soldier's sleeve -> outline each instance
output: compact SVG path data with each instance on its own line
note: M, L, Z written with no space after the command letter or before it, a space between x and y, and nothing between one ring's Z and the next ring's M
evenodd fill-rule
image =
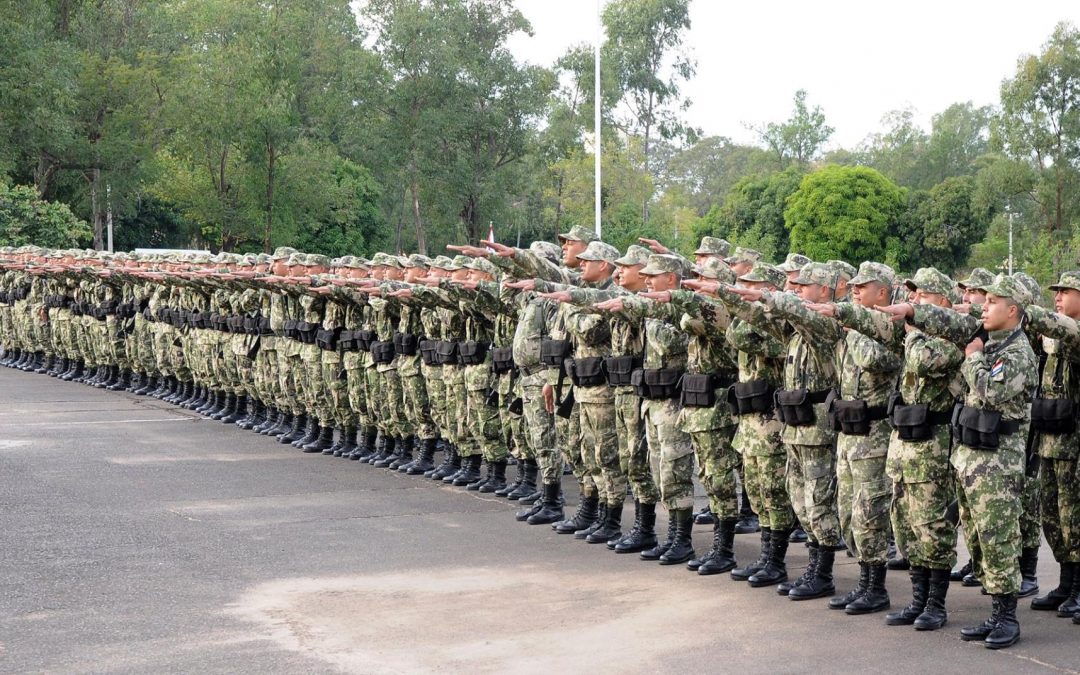
M728 288L721 286L717 291L717 299L725 305L733 317L738 318L747 323L767 328L778 321L771 315L762 302L748 302Z
M853 303L836 303L836 319L840 324L887 346L896 351L902 351L905 337L905 332L902 325L892 321L889 315L882 312L869 309Z
M668 303L658 303L648 299L637 296L630 296L623 299L623 309L619 314L631 320L639 321L649 318L659 319L673 323L677 323L680 314Z
M606 301L618 297L623 297L632 295L620 288L604 289L604 290L592 288L571 286L566 289L570 294L571 298L571 303L580 307L585 311L592 311L591 305Z
M731 322L731 314L723 303L703 295L686 290L676 290L671 293L671 305L676 313L684 314L693 319L695 327L698 321L704 330L726 331Z
M916 304L914 308L914 316L912 322L920 329L931 335L944 338L960 346L965 346L971 341L972 337L981 327L981 322L972 316L961 314L951 309L930 305Z
M913 331L907 334L905 345L905 362L909 368L919 376L926 376L944 373L960 365L964 358L963 352L951 341L944 338L935 337L919 331Z
M503 269L512 277L521 279L536 278L557 283L568 284L573 283L571 274L566 269L527 249L517 249L513 258L506 258L499 256L488 257L495 265Z
M835 320L808 309L799 299L787 293L766 291L763 296L764 305L776 315L785 319L795 327L807 333L817 341L834 342L843 338L844 333L841 325Z
M748 354L762 356L768 358L780 358L787 352L787 344L781 337L753 324L744 321L740 326L732 325L726 333L726 337L729 343L737 350Z
M534 291L538 293L551 293L556 292L571 291L578 287L568 284L549 281L542 278L537 278L533 280L535 285Z
M1080 349L1080 323L1069 317L1055 312L1051 312L1041 307L1033 305L1026 309L1028 323L1032 330L1047 337L1057 340L1071 351Z
M1018 396L1025 396L1033 387L1032 380L1038 377L1037 369L1032 359L1027 357L1027 353L1019 349L1005 349L999 354L989 357L982 351L973 353L965 358L961 366L961 372L970 390L990 408L999 409Z

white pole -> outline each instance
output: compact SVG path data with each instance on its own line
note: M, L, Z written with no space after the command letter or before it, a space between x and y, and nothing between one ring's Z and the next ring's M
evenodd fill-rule
M601 151L602 145L601 138L602 132L601 97L601 58L602 22L602 10L603 0L597 0L597 18L596 31L594 81L595 90L594 95L594 194L595 201L594 212L594 227L597 238L602 237L601 213L602 209L601 200Z
M110 253L114 252L113 247L113 216L111 206L111 184L107 184L107 249Z
M1008 248L1008 272L1010 276L1013 274L1013 215L1011 211L1008 214L1009 227Z

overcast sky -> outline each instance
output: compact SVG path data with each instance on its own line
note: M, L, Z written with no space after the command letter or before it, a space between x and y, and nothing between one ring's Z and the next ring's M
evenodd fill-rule
M1013 74L1019 55L1038 52L1058 21L1067 20L1080 25L1080 0L1032 0L1004 3L963 0L911 0L886 4L840 0L812 3L785 0L768 2L693 0L691 7L692 27L685 46L697 61L697 76L682 89L694 104L688 114L689 121L709 135L724 135L742 142L753 142L744 124L783 120L790 114L794 91L806 88L811 105L820 104L835 131L830 147L854 147L869 134L879 130L881 117L888 111L908 106L916 109L920 123L928 129L930 117L955 102L997 103L1001 80ZM516 36L509 46L519 59L550 66L571 44L595 42L596 0L515 0L518 6L533 25L535 36Z

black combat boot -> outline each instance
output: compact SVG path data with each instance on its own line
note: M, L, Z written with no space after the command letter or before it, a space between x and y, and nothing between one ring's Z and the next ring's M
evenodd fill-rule
M235 424L240 421L248 414L247 409L251 404L251 398L245 395L234 395L234 404L232 409L227 414L220 418L221 422L227 424Z
M1037 548L1023 548L1020 556L1019 565L1022 577L1021 586L1016 598L1026 598L1037 594L1039 590L1039 585L1037 575L1037 570L1039 549Z
M316 425L317 432L314 440L302 446L302 451L309 454L314 453L320 453L333 445L333 440L334 428L330 426L322 426Z
M254 431L266 422L268 411L267 406L263 403L261 399L253 398L252 403L253 408L250 418L238 424L242 429Z
M579 504L575 515L569 519L554 523L552 526L555 531L560 534L572 534L580 530L586 529L596 521L598 517L599 500L597 496L586 496L582 493L579 497Z
M860 574L858 583L854 589L843 595L834 597L828 602L829 609L844 609L863 595L867 590L869 583L869 565L863 561L859 561Z
M434 463L433 461L436 450L436 438L420 439L421 448L418 458L404 471L408 475L423 475L434 469Z
M947 612L945 606L945 602L950 580L951 570L944 570L932 569L929 573L927 602L924 610L915 620L913 624L916 630L924 631L941 629L947 622Z
M238 417L233 423L237 426L243 429L249 428L255 412L255 399L248 394L244 394L238 407Z
M768 561L771 544L771 529L767 527L762 527L760 533L760 544L759 557L753 562L741 568L736 568L731 571L730 575L733 580L740 581L746 581L754 574L764 569Z
M337 434L333 443L327 448L322 451L322 455L333 456L340 456L342 449L346 442L346 429L341 429Z
M44 374L52 370L54 366L54 362L56 359L52 356L46 355L41 361L37 368L33 371L37 374Z
M1060 563L1059 584L1046 595L1034 598L1031 603L1031 610L1046 611L1056 610L1069 596L1077 566L1075 563Z
M278 422L273 426L266 430L265 435L271 436L277 439L281 442L287 442L282 440L281 436L288 434L293 427L296 421L296 416L287 411L282 411Z
M806 583L816 572L816 566L819 558L820 548L817 542L810 541L807 545L808 551L808 564L802 575L792 581L785 582L778 585L777 590L778 594L783 595L788 595L793 587Z
M81 380L86 370L86 366L84 362L77 359L70 374L62 378L66 381L71 381L76 382Z
M1008 594L1006 595L994 595L992 599L997 609L997 619L994 629L985 637L984 644L989 649L1000 649L1009 647L1016 643L1020 636L1020 628L1016 614L1017 600L1016 594Z
M65 356L60 358L54 359L52 367L48 373L51 377L57 377L68 369L68 360Z
M221 408L213 412L208 416L213 420L221 420L235 412L237 404L237 398L234 393L229 392L224 395L224 402Z
M912 586L912 600L907 606L896 612L891 612L886 615L886 625L913 625L916 620L924 611L927 603L929 592L930 570L922 567L912 566L909 572Z
M746 491L745 482L742 486L739 517L735 529L735 534L744 534L755 533L760 530L759 518L752 508Z
M584 540L596 530L600 528L607 516L608 505L603 501L598 501L597 517L589 526L574 532L574 538Z
M390 461L395 455L397 444L397 438L389 435L384 435L383 443L381 448L377 448L378 452L370 457L366 460L369 465L380 466L380 464L385 467L388 464L381 464Z
M386 467L391 470L398 470L405 465L412 461L415 437L413 436L406 436L398 441L396 455Z
M602 524L585 537L586 542L592 544L608 543L610 541L614 541L622 536L621 525L621 521L624 503L620 502L613 504L607 504L605 517Z
M219 390L211 390L211 394L206 404L196 409L195 412L205 417L209 417L214 414L219 413L223 408L225 404L225 393Z
M657 544L657 538L655 533L656 503L644 503L636 501L636 517L634 526L626 535L616 542L613 548L616 553L622 554L640 552L655 548Z
M992 596L992 610L989 618L977 625L965 627L960 630L961 640L968 641L985 640L995 629L998 622L1000 610L1000 604L998 600L998 596Z
M675 509L669 510L669 516L676 524L671 546L659 557L658 562L662 565L672 565L684 563L694 557L695 553L692 542L692 527L694 523L694 517L691 509Z
M529 514L523 517L520 511L516 516L517 520L533 525L556 523L564 519L564 514L561 496L561 483L557 482L549 484L544 484L542 489L543 497L536 502L536 507L523 513Z
M695 514L694 519L695 524L700 525L714 525L716 522L716 516L712 513L710 504L706 504L702 509Z
M341 447L335 452L331 454L336 457L347 457L358 448L358 431L356 427L352 426L347 426L341 433Z
M737 527L738 519L721 519L715 527L712 548L709 555L702 557L707 559L696 569L699 575L712 575L732 571L737 565L733 551L734 539Z
M506 487L506 477L507 461L504 459L489 464L490 472L489 476L486 482L477 489L481 493L494 493Z
M890 598L885 583L888 568L885 563L866 564L868 575L866 590L861 596L846 606L845 610L848 615L860 615L882 611L890 607Z
M970 558L963 566L953 569L950 574L950 581L956 582L960 582L968 575L972 573L972 562Z
M447 477L452 475L461 468L461 458L456 448L453 444L447 443L443 462L434 470L430 476L431 480L442 481Z
M1068 597L1061 603L1057 609L1057 616L1064 618L1069 617L1080 611L1080 565L1076 565L1077 570L1073 577L1071 586Z
M348 456L349 460L361 461L366 462L367 457L376 452L376 446L378 442L379 434L377 427L372 426L366 428L363 434L356 450Z
M521 486L525 475L525 469L528 460L520 460L516 462L516 477L513 481L509 482L503 487L493 492L496 496L505 497L512 492Z
M747 580L751 587L764 587L779 584L787 580L786 555L790 540L790 530L784 529L772 529L770 533L768 559L764 567L750 576Z
M482 460L482 455L476 454L463 458L462 469L454 480L449 481L451 485L458 487L462 487L479 480ZM444 482L447 482L444 478Z
M677 525L675 519L669 518L666 537L663 541L658 541L654 547L643 549L639 554L640 559L646 561L658 561L663 554L672 546L675 537Z
M312 442L317 438L321 428L318 418L314 415L308 415L303 435L299 438L293 441L291 445L296 448L301 449L306 445Z
M113 371L114 376L110 381L106 383L104 388L109 391L118 391L126 388L127 384L130 380L129 371L123 370L119 368L114 368Z
M835 551L832 547L819 546L817 560L814 566L814 574L808 577L805 583L793 587L788 593L788 597L793 600L805 600L830 596L836 593L833 581L833 567L835 556Z
M114 365L108 368L108 377L102 384L102 388L111 391L115 391L115 388L121 379L121 367Z
M308 422L307 416L302 414L292 416L292 424L289 429L277 437L279 442L283 444L290 444L302 437Z

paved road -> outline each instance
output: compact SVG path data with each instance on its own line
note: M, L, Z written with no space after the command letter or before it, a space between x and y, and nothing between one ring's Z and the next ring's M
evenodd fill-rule
M733 672L1080 672L1079 625L1022 609L1023 642L998 654L958 640L958 627L982 618L989 603L973 589L953 588L948 629L930 634L883 626L882 616L852 617L826 610L824 601L794 602L722 577L700 578L681 569L663 568L513 521L508 503L341 460L307 455L254 434L196 417L155 400L108 392L0 368L0 672L261 673L362 672ZM906 577L896 574L888 581L896 604L906 600ZM849 588L858 568L846 558L838 570L839 586ZM755 534L737 538L739 559L754 557ZM1051 584L1054 566L1045 550L1041 567L1043 584ZM805 563L805 548L792 553L796 573ZM699 527L695 539L704 548L710 533Z

